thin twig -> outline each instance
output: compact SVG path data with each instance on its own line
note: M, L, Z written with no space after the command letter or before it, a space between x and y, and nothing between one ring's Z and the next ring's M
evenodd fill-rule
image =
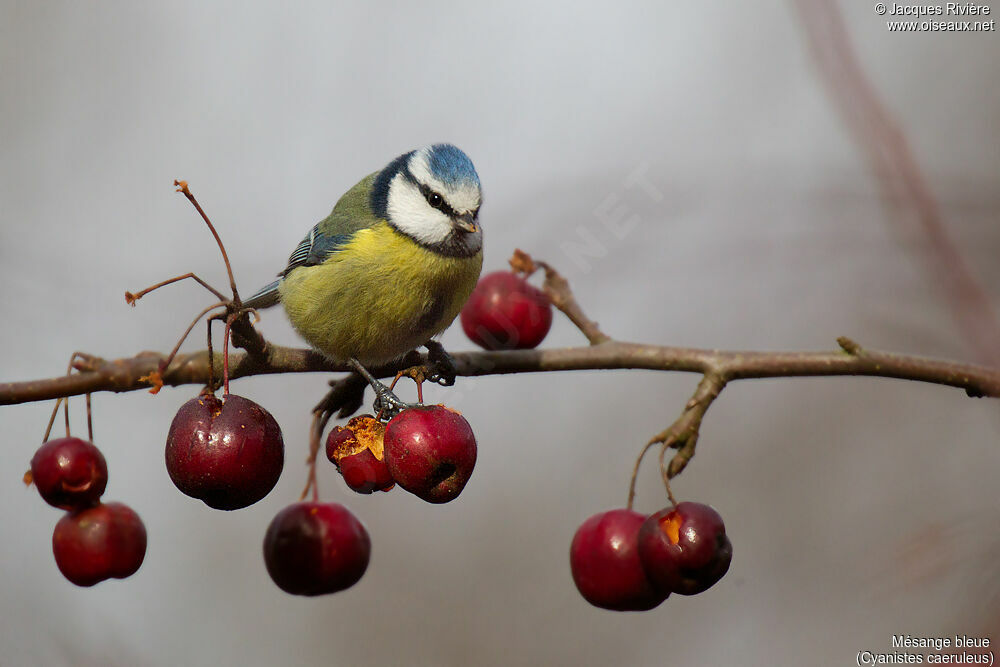
M221 301L205 308L193 319L168 355L158 366L156 370L148 374L143 378L151 387L149 391L154 394L158 392L163 385L163 377L167 370L170 364L175 358L181 346L196 324L211 310L228 305L228 301Z
M194 196L190 191L187 182L182 180L175 180L173 185L177 186L177 191L183 193L199 213L210 230L217 243L223 258L226 268L233 296L233 301L239 304L240 300L229 259L223 243L213 224L211 222Z
M170 284L186 279L193 279L222 301L228 301L227 297L192 272L162 281L144 289L136 293L126 291L125 296L127 303L134 307L137 301L150 292Z

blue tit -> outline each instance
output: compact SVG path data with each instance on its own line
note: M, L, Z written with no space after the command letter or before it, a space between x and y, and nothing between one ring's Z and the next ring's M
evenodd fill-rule
M379 399L395 405L399 401L364 370L365 365L388 364L423 344L447 370L449 358L432 338L446 329L454 321L476 284L482 268L482 230L478 220L482 197L480 179L469 156L451 144L436 144L398 156L383 169L364 178L343 195L326 218L314 226L289 257L287 266L276 280L245 301L245 305L259 309L281 303L293 327L315 348L330 358L350 364L371 383Z

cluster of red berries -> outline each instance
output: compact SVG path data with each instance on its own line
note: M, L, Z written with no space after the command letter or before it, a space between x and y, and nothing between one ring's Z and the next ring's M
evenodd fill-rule
M412 407L398 414L385 424L371 415L362 415L332 429L326 441L326 452L350 488L365 495L399 486L430 503L446 503L459 496L471 476L477 457L476 441L469 423L456 411L437 405ZM273 489L282 470L284 449L279 426L268 412L252 401L232 394L220 399L208 393L186 402L174 419L167 438L166 463L171 479L182 492L218 509L235 510L257 502ZM371 546L370 537L361 522L341 504L302 502L288 506L272 519L264 540L264 559L269 573L277 585L291 594L316 595L342 590L358 582L368 566ZM491 350L535 347L547 334L552 318L548 297L513 272L499 272L483 277L462 313L463 327L473 341Z
M647 517L630 509L614 510L592 516L577 529L570 551L572 575L581 594L594 606L620 611L653 609L673 593L688 595L703 592L727 572L733 552L720 515L705 504L684 502ZM370 415L358 416L330 431L325 451L351 489L359 493L390 490L396 485L430 503L445 503L457 498L470 478L477 459L477 444L469 423L457 412L440 404L407 408L385 423ZM284 446L280 428L268 410L245 398L229 393L221 399L207 392L185 403L174 418L167 437L165 456L169 476L179 490L217 510L245 508L266 496L276 484L284 464ZM69 437L45 443L32 458L30 475L46 502L69 512L55 526L53 549L59 570L73 583L88 587L110 577L125 578L137 571L146 553L146 531L137 514L124 504L99 502L107 483L107 465L101 452L91 442ZM369 563L372 542L363 524L346 508L337 503L299 502L282 509L271 521L263 542L264 563L273 581L287 593L312 596L344 590L361 579ZM550 299L513 271L488 274L480 281L461 315L462 326L472 341L490 350L532 348L539 344L550 328L552 317Z
M343 427L335 427L328 437L326 447L328 457L337 467L349 487L360 493L389 490L397 483L404 489L430 503L444 503L457 498L471 476L477 456L476 442L469 423L457 412L441 405L413 407L403 411L384 424L369 415L354 417ZM287 507L272 520L264 540L264 557L269 574L277 585L288 593L309 596L336 592L350 587L362 577L368 565L371 546L369 535L359 520L342 505L302 502Z
M571 544L570 559L574 582L585 599L595 606L616 611L645 611L658 606L672 593L692 595L705 591L722 578L729 568L732 557L732 548L721 516L710 506L693 502L682 502L648 516L629 509L614 510L593 515L578 528Z
M168 433L165 456L168 473L178 489L216 509L233 510L249 506L266 496L277 482L283 468L284 448L280 427L264 407L232 393L221 399L206 393L185 403L175 416ZM477 454L475 438L467 421L458 413L441 405L410 407L385 424L368 415L352 418L345 427L334 427L327 440L327 453L351 488L361 493L391 489L395 484L431 503L442 503L457 498L472 474ZM352 513L339 504L303 502L286 507L272 520L264 540L264 558L269 574L278 586L292 594L315 595L343 590L357 582L368 566L371 544L366 529Z
M67 437L45 442L33 456L28 481L33 481L44 501L67 512L56 525L52 538L53 551L58 568L69 581L80 586L90 586L109 578L125 578L135 573L144 561L147 539L145 527L137 514L127 505L115 502L102 503L100 499L107 485L108 473L106 462L100 450L90 442L75 437Z

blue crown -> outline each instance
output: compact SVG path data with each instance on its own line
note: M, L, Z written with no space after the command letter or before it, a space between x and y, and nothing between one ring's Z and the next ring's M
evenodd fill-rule
M451 144L442 143L431 146L428 155L429 166L433 175L448 185L455 185L461 182L468 182L480 186L480 180L472 162L466 154L455 146Z

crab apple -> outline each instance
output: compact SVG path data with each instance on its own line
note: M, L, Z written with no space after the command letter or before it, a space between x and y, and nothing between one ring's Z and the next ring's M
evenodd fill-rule
M627 509L617 509L595 515L586 520L577 530L571 543L570 560L573 579L581 595L594 606L615 611L644 611L656 607L666 599L670 592L658 592L647 577L640 562L638 551L638 532L646 518L643 514Z
M107 464L100 450L90 442L74 437L67 437L48 441L37 450L31 461L31 478L43 499L52 506L67 510L89 507L96 504L105 490L108 479Z
M732 559L732 546L727 536L722 518L711 506L695 502L682 502L673 507L664 509L650 516L639 530L639 554L646 574L659 590L691 595L705 591L722 578L728 570Z
M488 350L528 349L536 347L546 336L552 323L552 309L549 297L517 274L509 271L497 271L482 277L469 298L461 313L461 323L466 334L474 343Z
M472 474L477 456L477 445L471 427L460 413L442 405L411 407L399 413L387 423L384 440L385 458L391 476L401 487L428 502L443 503L451 501L460 494Z
M327 437L326 452L328 459L335 464L349 487L356 492L367 494L377 491L389 491L394 485L394 481L384 460L384 441L385 425L371 415L363 415L352 418L345 427L335 426Z
M138 570L144 559L147 542L146 530L139 516L129 507L121 503L111 502L68 513L56 524L52 539L53 551L58 568L69 581L79 586L88 587L110 578L127 578Z
M266 496L275 485L282 471L284 447L280 428L270 413L254 402L231 393L222 400L208 393L197 397L182 405L171 425L166 442L166 466L171 479L179 490L215 509L232 510L249 506Z
M370 538L362 523L345 507L335 503L301 502L289 506L280 511L270 523L263 542L263 553L267 571L276 585L286 592L294 595L313 596L336 592L349 588L360 580L368 566L371 548Z

